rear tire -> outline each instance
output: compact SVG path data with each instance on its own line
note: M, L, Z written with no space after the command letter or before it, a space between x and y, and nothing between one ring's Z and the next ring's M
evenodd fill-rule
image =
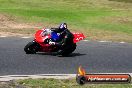
M73 52L74 51L75 51L77 45L76 44L75 42L74 44L68 45L68 48L62 51L61 55L63 56L67 56Z
M32 41L33 42L29 42L24 48L25 53L26 51L26 54L36 54L37 50L37 43Z

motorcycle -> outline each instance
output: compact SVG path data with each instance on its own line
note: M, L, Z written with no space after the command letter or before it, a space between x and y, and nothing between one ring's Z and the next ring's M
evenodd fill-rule
M49 52L47 53L57 52L60 50L60 46L59 48L58 46L49 44L50 41L53 41L53 39L57 39L58 38L55 34L54 36L54 32L52 32L49 28L48 32L47 29L41 29L39 30L35 33L35 35L34 40L30 42L24 47L24 52L25 50L26 54L36 54L36 52ZM78 42L84 39L86 37L82 34L84 33L71 33L74 35L73 42L69 45L68 49L67 49L60 54L63 56L65 56L70 54L74 51L75 51L77 45L75 44Z

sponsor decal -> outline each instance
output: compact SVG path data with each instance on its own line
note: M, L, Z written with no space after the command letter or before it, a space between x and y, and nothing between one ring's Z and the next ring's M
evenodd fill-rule
M128 74L93 74L95 73L91 74L92 73L86 74L86 73L84 69L80 66L78 69L78 72L76 78L77 83L83 85L81 84L90 83L130 83L131 81L131 76Z

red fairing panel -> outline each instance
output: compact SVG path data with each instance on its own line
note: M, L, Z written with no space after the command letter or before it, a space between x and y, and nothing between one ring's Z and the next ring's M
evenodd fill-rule
M43 43L45 39L50 38L50 35L42 36L42 34L44 30L38 30L35 35L35 40L39 43Z
M74 37L73 42L76 43L82 40L84 40L85 37L83 33L73 33Z
M40 30L38 30L35 34L35 38L34 38L37 43L39 43L39 44L41 47L39 51L44 52L52 52L52 48L51 45L47 44L44 43L44 40L48 38L49 40L51 36L50 35L46 35L44 36L43 34L44 30L42 29Z
M42 39L41 32L42 34L43 30L38 30L35 34L35 40L40 43L43 42L43 37Z

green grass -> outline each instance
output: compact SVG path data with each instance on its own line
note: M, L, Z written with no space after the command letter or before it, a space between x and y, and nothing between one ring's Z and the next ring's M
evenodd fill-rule
M69 29L76 31L80 31L85 32L86 35L92 39L94 39L94 36L91 35L96 35L97 39L102 39L102 38L98 36L105 33L109 33L105 36L103 37L111 36L111 39L109 40L114 40L116 39L112 37L112 34L116 33L118 37L118 35L122 34L123 35L119 36L121 41L123 40L121 39L128 41L132 41L132 5L131 0L56 0L30 0L0 0L0 13L2 14L6 14L18 17L17 21L27 22L32 23L32 22L37 24L38 23L43 23L45 27L46 26L57 25L62 22L67 22L69 26ZM128 40L127 38L120 37L122 36L129 36ZM100 31L100 34L98 35L95 34L99 33Z
M132 0L109 0L112 1L116 1L129 3L129 2L132 3Z
M132 88L132 85L130 84L90 84L80 85L76 83L75 79L61 79L63 80L57 79L27 79L23 80L18 80L14 82L9 83L2 85L0 85L1 87L2 88L2 87L7 88Z

